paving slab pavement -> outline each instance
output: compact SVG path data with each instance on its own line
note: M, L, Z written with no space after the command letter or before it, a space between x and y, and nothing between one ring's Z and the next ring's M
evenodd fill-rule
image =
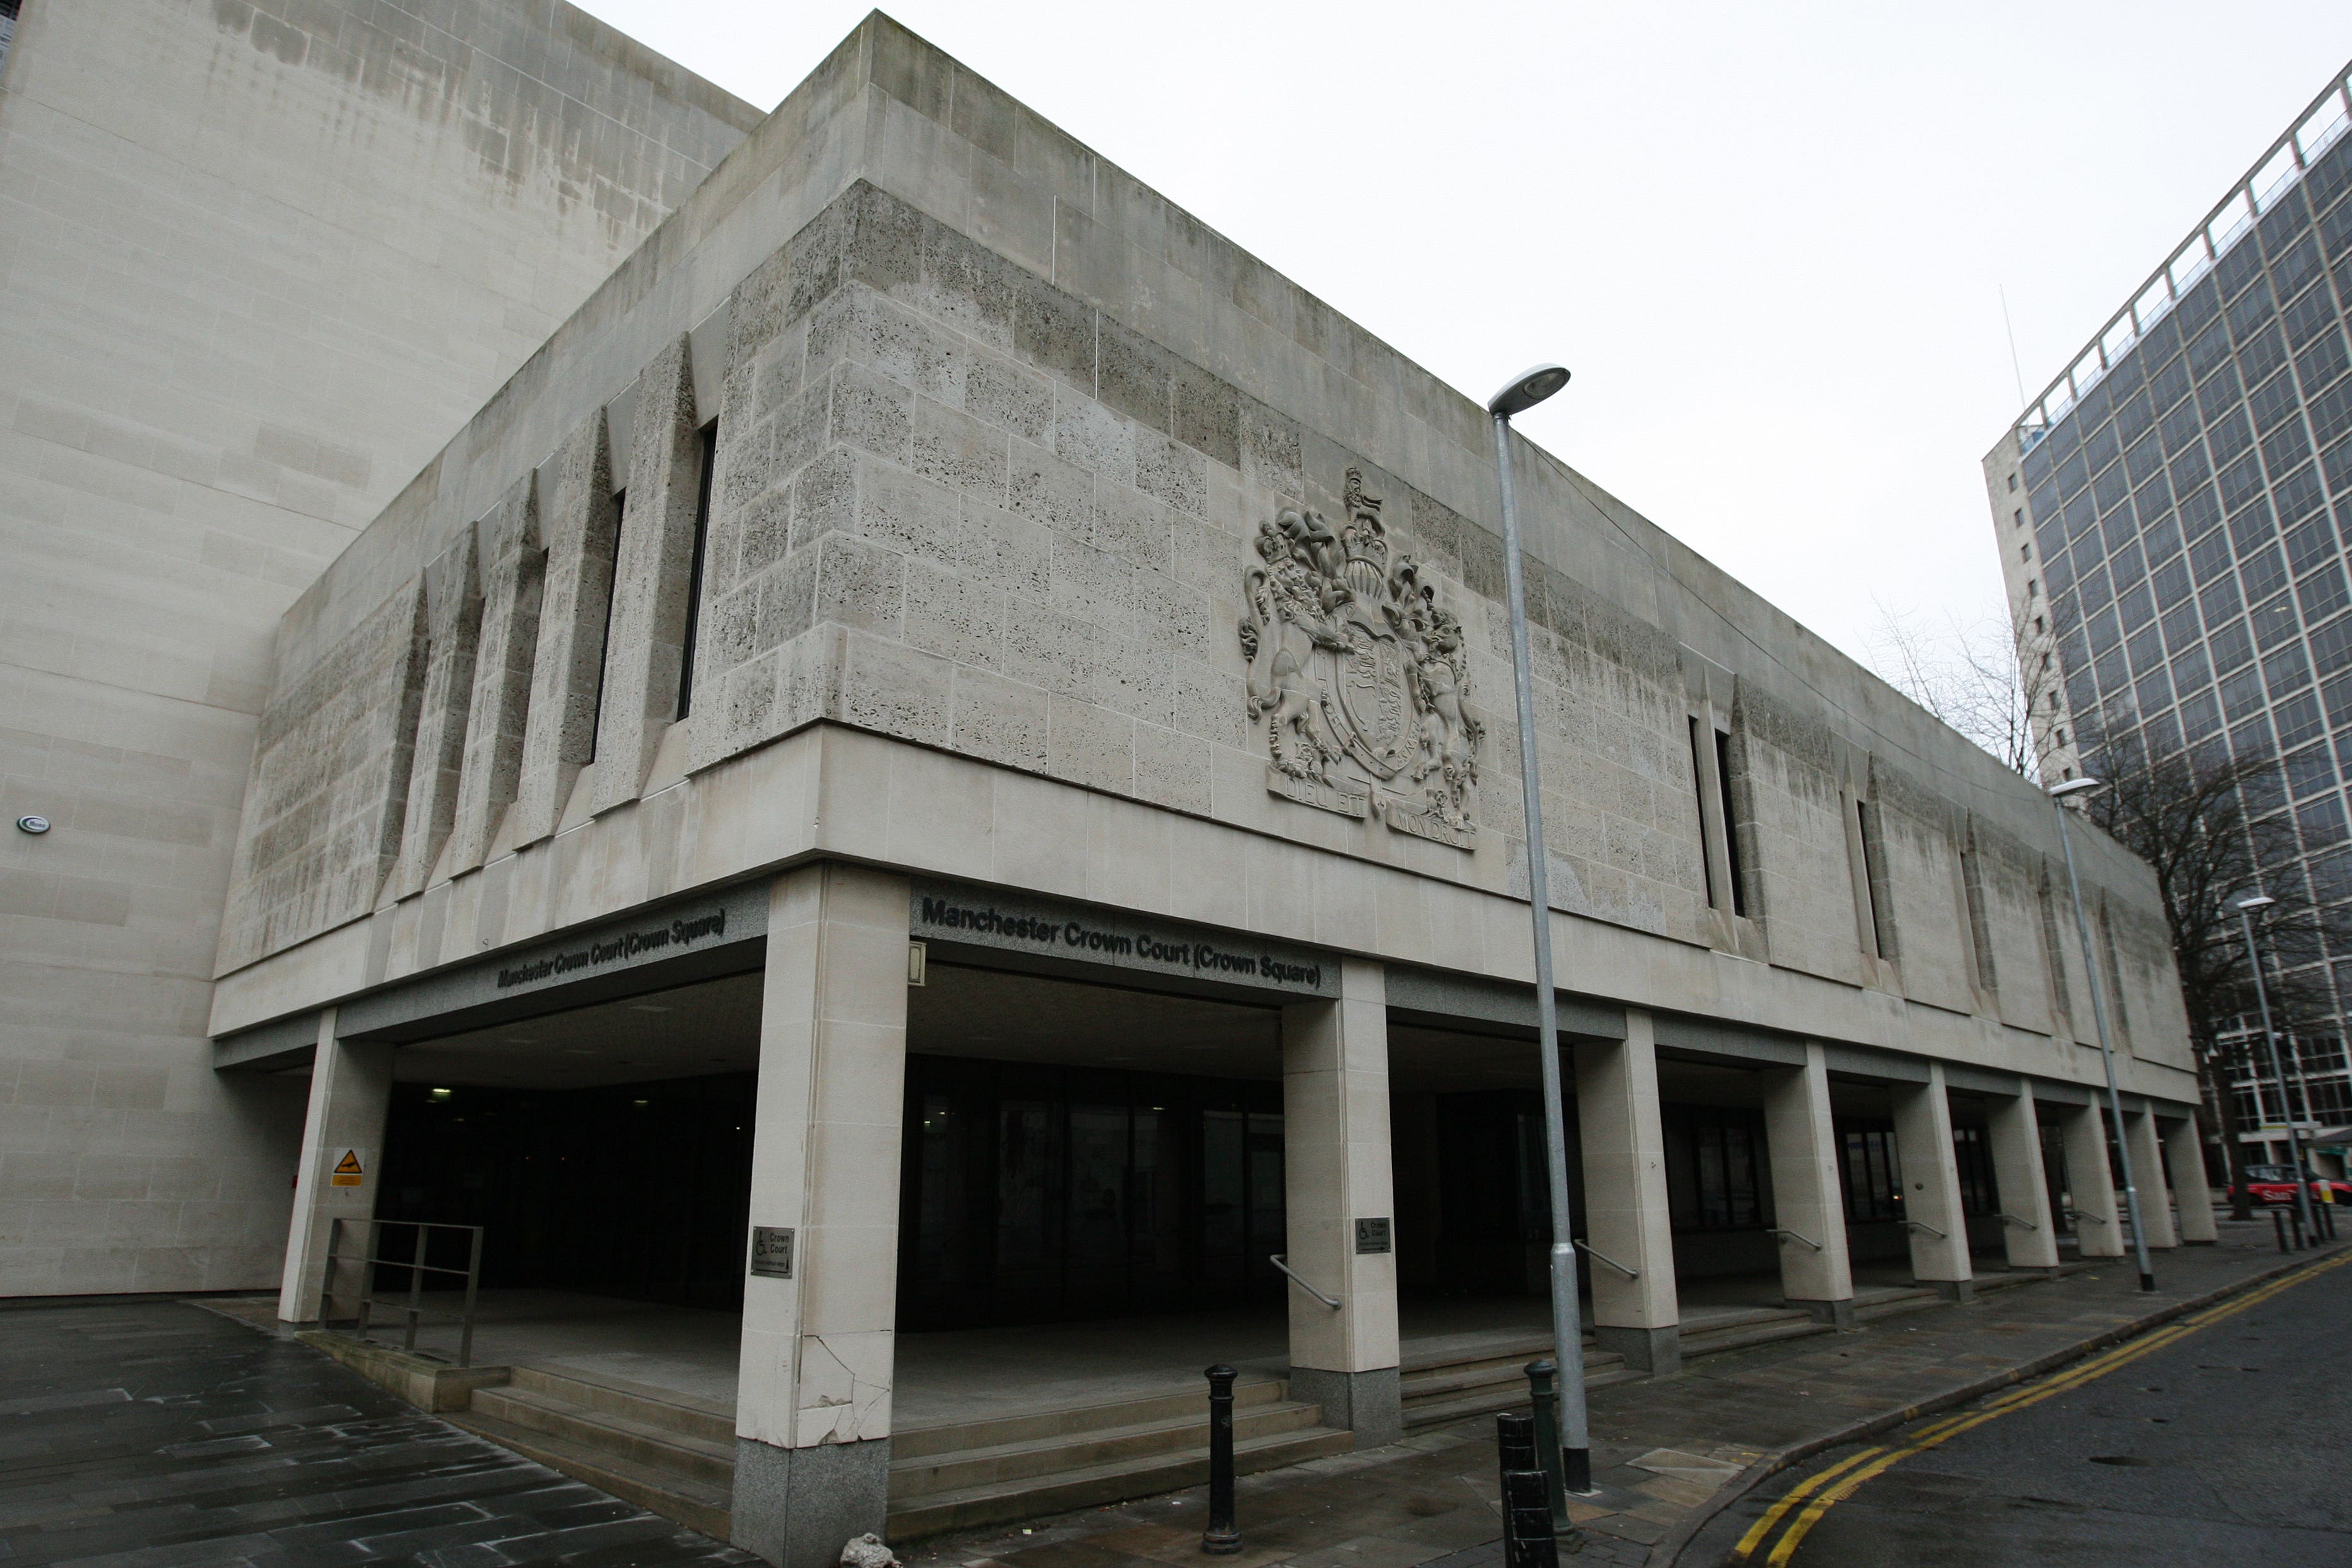
M377 1563L456 1568L556 1563L577 1568L674 1568L759 1562L526 1460L419 1411L308 1347L167 1299L0 1305L0 1562L134 1568L296 1568Z
M419 1413L310 1349L171 1301L135 1300L0 1307L0 1561L135 1565L412 1563L446 1568L543 1561L604 1568L755 1562ZM1971 1306L1923 1304L1857 1328L1701 1357L1675 1375L1598 1389L1591 1399L1597 1494L1571 1505L1584 1530L1581 1559L1596 1563L1664 1563L1718 1507L1778 1465L2089 1350L2146 1318L2336 1250L2281 1260L2265 1225L2224 1225L2221 1244L2158 1255L2159 1294L2143 1297L2123 1262L1990 1293ZM1242 1479L1237 1490L1246 1549L1232 1568L1477 1568L1500 1560L1492 1418L1479 1418L1369 1450ZM1197 1564L1206 1498L1195 1490L1030 1524L938 1538L903 1552L910 1568L1171 1568Z
M2143 1295L2127 1260L2101 1260L2060 1278L1988 1291L1970 1305L1930 1303L1883 1316L1854 1328L1697 1358L1676 1375L1597 1389L1590 1401L1597 1496L1570 1503L1583 1531L1580 1562L1664 1567L1717 1509L1777 1469L1882 1422L1892 1425L2036 1372L2133 1332L2135 1324L2335 1252L2334 1247L2282 1259L2266 1219L2242 1226L2222 1220L2220 1243L2157 1254L2158 1292ZM1479 1568L1500 1562L1498 1487L1491 1416L1414 1435L1400 1443L1241 1479L1236 1492L1245 1550L1234 1568ZM1197 1546L1205 1520L1205 1491L1195 1490L1019 1526L942 1536L901 1552L910 1568L1163 1568L1207 1563Z

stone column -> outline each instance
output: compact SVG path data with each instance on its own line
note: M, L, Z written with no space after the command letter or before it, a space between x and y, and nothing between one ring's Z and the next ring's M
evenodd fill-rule
M320 1016L278 1314L282 1322L307 1323L320 1321L328 1253L336 1219L366 1220L373 1215L392 1080L393 1045L352 1043L336 1038L337 1009L329 1007ZM346 1268L337 1295L361 1289L362 1271ZM346 1255L364 1255L364 1239L347 1227Z
M2178 1206L2179 1239L2186 1245L2212 1245L2219 1237L2198 1122L2193 1116L2170 1123L2161 1130L2168 1183Z
M1589 1267L1597 1345L1638 1368L1664 1374L1679 1367L1679 1317L1652 1019L1646 1010L1628 1009L1625 1041L1579 1040L1574 1047L1575 1083L1582 1154L1588 1242L1597 1254ZM1633 1271L1630 1279L1611 1263Z
M1767 1070L1763 1074L1765 1125L1775 1213L1784 1235L1778 1239L1783 1295L1791 1304L1805 1306L1817 1319L1845 1329L1853 1323L1852 1273L1838 1166L1838 1147L1829 1095L1823 1046L1807 1041L1804 1066Z
M2067 1106L2061 1121L2071 1207L2077 1212L2073 1221L2082 1257L2121 1257L2126 1249L2126 1227L2111 1174L2106 1134L2100 1106L2095 1103Z
M1927 1082L1895 1084L1890 1093L1914 1278L1951 1299L1964 1301L1973 1298L1972 1270L1960 1195L1948 1094L1941 1063L1930 1063Z
M782 873L772 884L756 1100L747 1269L740 1359L732 1542L784 1568L832 1568L850 1537L884 1527L887 1490L906 1038L909 890L904 879L854 866L824 863Z
M2017 1095L1988 1097L1987 1136L2002 1211L2006 1258L2013 1270L2053 1270L2059 1265L2056 1218L2050 1211L2038 1117L2029 1086L2021 1084Z
M1292 1396L1322 1404L1328 1423L1354 1430L1359 1447L1379 1446L1403 1436L1400 1385L1384 969L1376 964L1342 960L1340 999L1287 1005L1282 1014L1287 1264L1310 1285L1343 1303L1336 1311L1287 1281Z
M2173 1218L2171 1197L2154 1113L2144 1107L2137 1111L2126 1110L2125 1124L2147 1244L2151 1249L2171 1249L2179 1246L2179 1235Z

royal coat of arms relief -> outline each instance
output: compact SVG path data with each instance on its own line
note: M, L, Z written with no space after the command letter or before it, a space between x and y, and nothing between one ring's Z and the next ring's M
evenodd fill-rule
M1467 849L1475 831L1468 813L1482 727L1467 713L1468 662L1460 622L1438 603L1436 591L1412 558L1393 554L1377 499L1363 493L1360 470L1349 470L1343 497L1345 520L1336 530L1319 511L1284 507L1258 528L1255 561L1246 568L1240 642L1248 664L1247 699L1250 719L1264 727L1269 748L1268 789L1293 800L1359 818L1377 813L1394 830Z

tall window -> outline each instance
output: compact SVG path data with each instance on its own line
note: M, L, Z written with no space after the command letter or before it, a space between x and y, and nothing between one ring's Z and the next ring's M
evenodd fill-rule
M1864 938L1870 951L1882 959L1894 959L1897 953L1879 808L1874 801L1856 800L1855 810L1861 863L1860 894L1864 915Z
M1728 735L1717 730L1714 735L1714 744L1721 830L1727 862L1729 887L1733 914L1744 917L1749 913L1743 865L1742 845L1735 806L1734 781Z
M600 738L603 695L611 653L611 636L617 591L623 532L626 520L626 490L614 492L612 502L615 519L613 536L613 554L606 586L606 611L599 643L597 685L594 705L591 712L591 729L586 762L594 762Z
M1764 1161L1765 1136L1762 1113L1748 1109L1670 1104L1661 1107L1671 1226L1676 1231L1756 1228L1767 1223L1769 1207Z
M1970 1125L1953 1128L1955 1159L1963 1214L1972 1217L1986 1217L2000 1213L1999 1193L1989 1144L1983 1130Z
M1688 719L1694 789L1697 800L1701 835L1701 857L1706 903L1710 908L1722 908L1722 892L1717 886L1714 865L1714 852L1718 841L1719 825L1709 810L1706 768L1700 744L1700 720L1695 716Z
M1851 1222L1885 1221L1901 1218L1900 1174L1891 1124L1850 1124L1841 1119L1835 1125L1841 1147L1840 1175L1846 1219Z
M711 505L718 427L715 420L704 425L698 434L700 465L686 620L683 632L676 717L684 720L691 709L701 592Z

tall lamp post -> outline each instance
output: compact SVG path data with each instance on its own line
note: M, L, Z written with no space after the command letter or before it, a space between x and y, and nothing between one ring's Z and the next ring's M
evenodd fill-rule
M1570 380L1568 370L1547 363L1524 371L1488 402L1500 486L1508 617L1517 704L1535 968L1539 1055L1545 1106L1548 1179L1552 1238L1548 1259L1559 1377L1558 1405L1564 1489L1582 1495L1591 1492L1590 1439L1581 1347L1581 1320L1568 1187L1563 1100L1556 1014L1545 841L1541 823L1538 767L1520 531L1517 510L1509 421L1556 393Z
M2312 1211L2307 1173L2298 1124L2278 1049L2276 1033L2273 1028L2262 956L2255 940L2252 924L2253 912L2274 905L2274 898L2259 894L2237 902L2247 955L2252 974L2272 1076L2277 1086L2295 1176L2298 1214L2305 1236L2316 1238L2315 1218ZM2242 1167L2231 1171L2233 1184L2245 1179Z
M2124 1181L2127 1212L2142 1291L2152 1291L2156 1288L2145 1234L2129 1142L2125 1126L2098 966L2095 955L2080 893L2064 800L2104 788L2101 781L2084 775L2052 786L2048 791L2057 814L2071 895L2105 1070L2111 1122Z

